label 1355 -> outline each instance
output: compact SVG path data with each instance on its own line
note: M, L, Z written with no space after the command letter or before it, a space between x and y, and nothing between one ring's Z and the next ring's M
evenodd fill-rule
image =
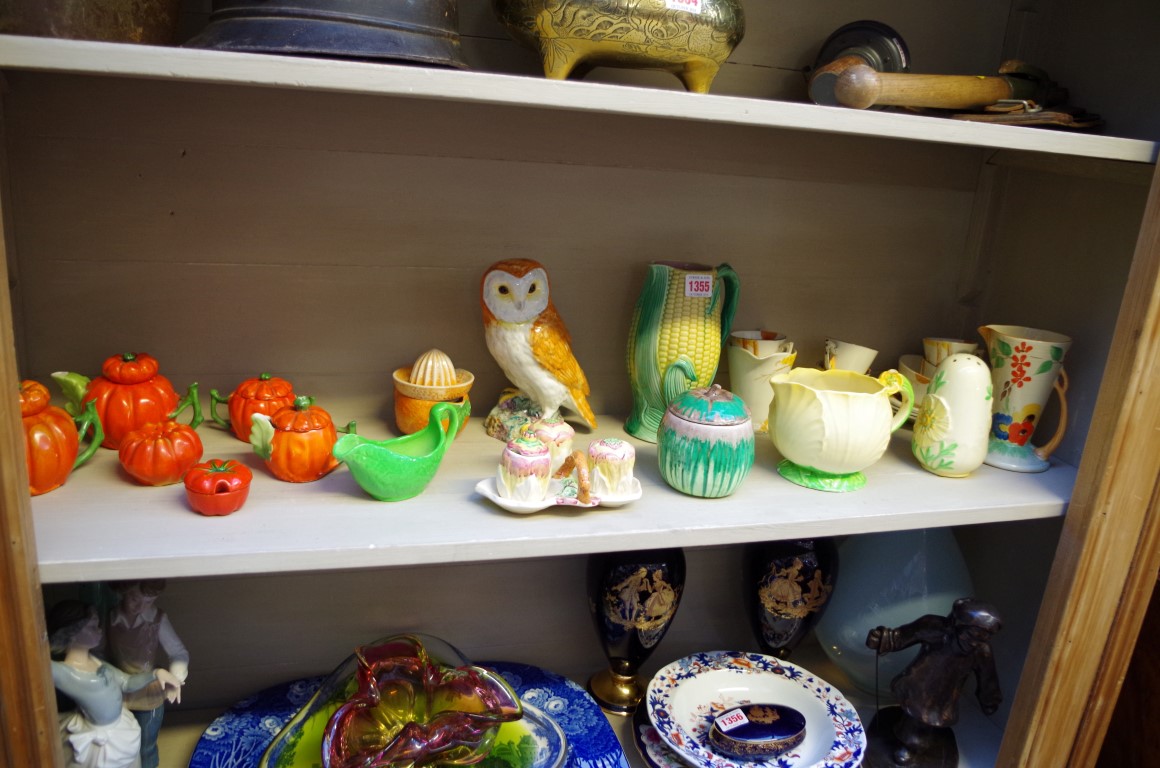
M685 297L708 298L712 297L713 281L713 274L687 274L685 277Z

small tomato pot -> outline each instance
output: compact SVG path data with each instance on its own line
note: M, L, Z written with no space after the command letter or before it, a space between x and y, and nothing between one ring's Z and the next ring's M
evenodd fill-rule
M727 496L736 490L749 472L754 462L755 450L754 430L748 409L740 399L717 384L708 387L688 390L674 400L667 409L658 432L658 456L661 475L674 489L693 496L713 498Z
M184 481L188 501L195 511L206 516L222 516L230 514L240 509L247 500L253 473L245 466L233 460L212 459L206 462L195 465L186 475Z

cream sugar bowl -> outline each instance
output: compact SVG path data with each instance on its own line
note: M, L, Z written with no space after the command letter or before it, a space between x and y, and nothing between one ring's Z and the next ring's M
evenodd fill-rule
M778 465L778 473L793 483L817 490L843 492L860 489L867 482L861 471L876 462L886 450L891 434L905 423L913 407L913 391L907 379L896 370L887 370L876 378L851 371L800 368L772 377L771 384L774 394L769 413L769 429L774 445L784 458ZM891 410L890 395L901 394L902 402L896 413Z

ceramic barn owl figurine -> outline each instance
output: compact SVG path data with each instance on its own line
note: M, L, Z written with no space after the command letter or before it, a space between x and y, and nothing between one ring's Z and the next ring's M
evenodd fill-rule
M590 390L587 380L571 349L569 333L551 300L548 276L543 264L527 259L511 259L494 263L484 274L481 286L481 300L486 342L489 350L509 380L529 399L541 418L551 418L563 406L578 413L591 428L597 427L595 417L587 400Z

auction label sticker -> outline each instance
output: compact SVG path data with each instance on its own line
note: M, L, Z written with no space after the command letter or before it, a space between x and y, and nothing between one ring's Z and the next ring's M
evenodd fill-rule
M711 298L712 292L713 274L685 274L685 296L696 298Z
M735 708L724 713L716 718L714 722L719 730L726 732L750 722L741 709Z
M702 0L665 0L665 5L668 10L682 11L697 14L701 13Z

